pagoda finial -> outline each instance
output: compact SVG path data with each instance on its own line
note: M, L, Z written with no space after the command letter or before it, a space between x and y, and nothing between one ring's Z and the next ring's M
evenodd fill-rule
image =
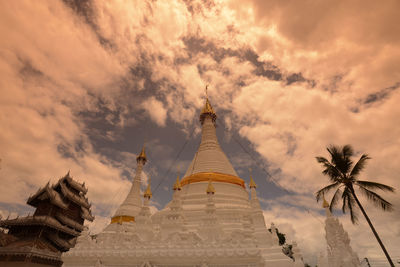
M217 116L212 107L208 98L208 86L210 85L206 85L205 91L206 93L206 101L204 106L200 114L200 122L203 124L206 117L209 116L210 116L213 122L215 123Z
M179 166L178 169L178 173L176 181L174 185L173 184L173 189L174 191L179 190L177 191L181 190L181 185L179 177Z
M211 179L209 179L208 187L207 188L206 193L209 194L215 194L215 190L212 184Z
M152 197L151 186L151 179L149 175L149 179L147 188L144 194L144 198L150 199Z
M249 168L250 175L250 179L249 186L251 188L256 188L257 186L252 177L252 170L253 169Z
M145 145L144 143L141 151L139 155L138 155L136 159L139 163L140 160L142 160L144 164L146 163L147 159L145 152Z

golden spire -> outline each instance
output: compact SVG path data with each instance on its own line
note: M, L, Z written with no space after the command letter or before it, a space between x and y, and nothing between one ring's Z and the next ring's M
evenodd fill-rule
M210 103L208 98L206 98L206 102L201 112L201 114L214 114L215 116L215 113Z
M325 208L329 208L330 206L328 202L326 200L324 196L323 197L323 206L321 207Z
M252 173L251 175L252 170L253 169L249 168L250 174L250 180L249 187L252 188L256 188L257 186L252 177Z
M256 188L257 186L252 177L250 177L250 181L249 186L251 188Z
M137 161L142 160L144 161L144 164L147 160L147 158L145 152L145 145L143 145L141 152L137 157L137 159L136 157Z
M208 85L206 85L206 90L205 88L206 94L206 102L200 114L200 119L201 123L203 123L205 118L207 115L211 117L214 123L217 117L217 116L212 107L209 101L208 96Z
M210 178L206 192L208 194L215 194L215 190L212 184L212 183Z
M151 186L151 179L149 176L149 180L147 188L144 194L144 198L146 198L150 199L152 197Z
M176 190L181 190L181 184L179 179L179 175L178 175L175 183L173 187L174 192Z

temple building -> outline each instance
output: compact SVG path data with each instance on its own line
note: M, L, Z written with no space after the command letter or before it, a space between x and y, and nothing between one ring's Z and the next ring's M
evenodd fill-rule
M217 116L207 98L200 114L200 121L202 128L201 143L181 180L179 176L171 187L173 191L172 200L161 210L152 215L149 208L149 202L152 196L150 182L141 200L140 191L142 169L146 162L146 157L144 149L137 158L137 168L130 192L111 220L109 225L100 233L92 237L85 232L79 239L75 247L63 255L64 266L131 266L144 267L167 266L200 266L204 267L241 266L270 266L277 267L304 266L299 249L296 246L294 258L290 258L283 253L275 231L268 231L257 194L255 181L250 177L248 192L244 180L240 178L220 146L216 134L216 122Z
M69 173L52 186L49 183L44 187L40 189L33 195L28 198L27 203L37 209L32 216L20 217L13 219L8 218L0 221L0 227L9 231L0 233L0 266L62 266L61 254L67 251L75 245L77 238L84 229L84 220L94 221L94 217L91 214L90 208L91 206L85 196L87 189L84 184L80 184L71 178Z
M350 240L348 235L343 226L336 217L333 216L329 208L329 205L325 199L323 201L323 207L326 211L326 215L325 226L327 246L327 254L321 253L318 259L318 267L340 267L344 266L349 267L360 267L360 263L359 259L357 255L353 250L350 244Z

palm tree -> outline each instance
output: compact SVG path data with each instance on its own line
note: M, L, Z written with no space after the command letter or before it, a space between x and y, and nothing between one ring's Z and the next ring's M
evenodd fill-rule
M323 188L316 193L317 203L324 195L324 194L332 190L336 190L330 203L330 210L335 207L338 202L340 197L342 198L342 210L344 214L349 210L352 223L356 224L358 219L356 211L357 207L355 204L356 203L367 221L371 229L387 258L391 266L395 267L379 236L366 213L357 196L354 188L356 188L378 207L385 211L390 211L393 209L393 205L371 190L378 189L385 191L394 192L394 188L386 185L374 182L358 180L360 173L364 168L368 159L371 158L366 154L362 154L359 160L354 165L351 159L354 153L353 148L349 145L342 146L342 148L332 145L327 148L331 158L330 162L325 157L316 157L317 161L323 165L324 169L322 173L330 178L331 184Z

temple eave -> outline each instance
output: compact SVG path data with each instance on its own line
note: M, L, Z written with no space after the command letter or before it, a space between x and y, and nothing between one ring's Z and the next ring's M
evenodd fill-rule
M68 227L63 225L55 219L53 217L44 215L45 216L31 216L21 217L14 219L9 219L0 221L0 227L6 228L10 229L9 228L13 226L24 225L30 225L47 226L51 228L53 228L65 233L69 234L73 236L77 236L79 235L79 231L77 231Z
M193 183L200 182L209 181L216 182L229 183L239 185L244 188L245 188L245 181L240 178L232 175L215 172L199 172L201 173L196 173L186 177L182 179L181 183L181 187L182 186Z
M66 185L62 183L60 183L62 193L70 200L80 206L82 206L88 209L89 209L91 205L89 204L87 199L79 195L77 195L70 191Z

